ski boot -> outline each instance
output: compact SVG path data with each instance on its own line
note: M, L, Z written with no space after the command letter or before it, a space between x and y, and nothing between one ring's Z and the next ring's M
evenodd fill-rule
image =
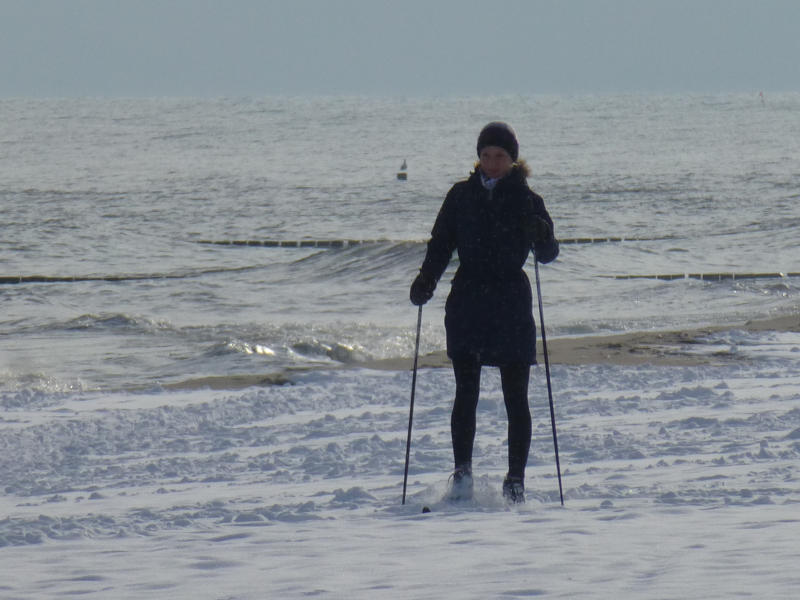
M447 498L451 501L464 501L471 500L473 496L473 479L471 469L471 465L463 465L456 468L450 479L450 487Z
M504 479L502 490L503 496L507 502L514 504L520 504L525 502L524 491L524 481L522 477L508 476Z

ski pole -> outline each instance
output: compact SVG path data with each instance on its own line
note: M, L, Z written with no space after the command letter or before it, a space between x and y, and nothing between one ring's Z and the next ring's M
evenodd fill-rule
M402 498L402 504L405 504L406 493L410 454L411 434L412 430L416 380L417 376L417 372L419 348L422 314L422 305L419 305L416 330L416 336L411 392L409 416L405 461L405 465Z
M538 262L534 247L533 252L537 293L538 298L539 314L543 351L545 362L545 368L550 412L555 454L557 472L561 505L564 506L564 500L561 473L559 455L555 417L554 405L552 391L547 345L542 303L542 298Z

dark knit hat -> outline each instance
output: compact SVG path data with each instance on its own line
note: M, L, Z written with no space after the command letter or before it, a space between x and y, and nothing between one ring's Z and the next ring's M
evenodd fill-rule
M519 149L518 142L514 131L507 123L497 121L487 124L480 132L477 143L477 152L479 157L483 148L489 146L496 146L504 149L511 157L513 161L517 161Z

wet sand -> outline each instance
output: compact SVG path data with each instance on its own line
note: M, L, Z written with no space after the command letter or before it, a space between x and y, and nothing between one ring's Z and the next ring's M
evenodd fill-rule
M800 315L790 315L765 320L679 331L634 332L622 334L556 338L548 339L548 355L551 364L579 365L584 364L608 364L630 366L641 364L668 366L687 366L709 364L724 364L733 358L724 352L712 353L697 353L698 346L707 343L703 340L715 332L739 330L752 331L789 331L800 332ZM380 369L411 369L413 364L410 359L388 359L361 363L357 366ZM423 368L438 368L450 366L450 362L445 353L441 351L419 357L419 366ZM544 363L541 340L537 341L537 356L540 363Z

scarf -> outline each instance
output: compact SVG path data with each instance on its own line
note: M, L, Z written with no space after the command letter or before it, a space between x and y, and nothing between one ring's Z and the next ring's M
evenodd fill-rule
M497 184L501 178L488 178L481 170L480 174L481 182L484 188L491 191Z

